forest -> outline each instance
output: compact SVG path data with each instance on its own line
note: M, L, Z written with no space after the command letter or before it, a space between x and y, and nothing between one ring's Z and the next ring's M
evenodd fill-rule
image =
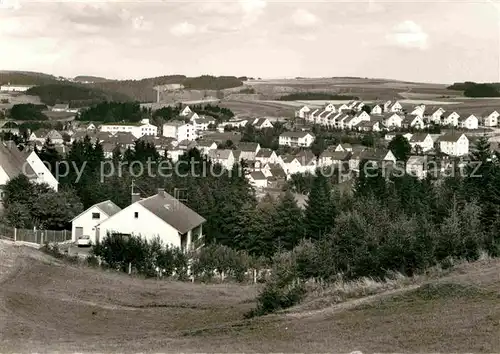
M464 92L464 96L474 98L496 97L500 97L500 83L483 83L467 82L462 83L456 83L446 88L450 90L462 91Z

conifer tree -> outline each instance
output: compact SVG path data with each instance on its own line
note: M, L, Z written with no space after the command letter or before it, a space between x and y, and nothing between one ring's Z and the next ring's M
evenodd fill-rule
M332 201L331 188L327 178L318 170L314 179L308 198L307 206L305 212L305 218L306 238L317 240L330 231L333 227L333 222L335 215Z

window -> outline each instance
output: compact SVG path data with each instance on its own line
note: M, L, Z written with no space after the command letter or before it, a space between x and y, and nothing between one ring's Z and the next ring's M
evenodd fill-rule
M138 212L134 212L134 218L138 218L138 214L139 216Z
M92 213L92 219L100 219L100 213Z

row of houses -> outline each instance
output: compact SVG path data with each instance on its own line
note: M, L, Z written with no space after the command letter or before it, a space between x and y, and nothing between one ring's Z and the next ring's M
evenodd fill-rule
M420 105L407 109L403 109L402 105L398 102L393 102L389 101L382 105L375 105L369 113L362 108L366 105L361 102L353 101L352 103L346 104L336 107L332 104L327 104L321 108L314 109L304 106L296 112L296 116L305 119L308 123L320 125L338 129L356 129L362 131L377 131L388 130L396 128L411 128L422 129L432 124L471 130L478 129L480 123L490 127L498 125L498 118L500 115L497 111L492 111L484 112L480 118L473 114L460 114L455 111L447 111L440 107L427 107L424 105Z

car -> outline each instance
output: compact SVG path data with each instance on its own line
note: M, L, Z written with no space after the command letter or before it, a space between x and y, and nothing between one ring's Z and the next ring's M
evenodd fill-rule
M79 237L77 241L77 246L80 247L89 247L91 246L91 242L90 237L89 235L83 235Z

